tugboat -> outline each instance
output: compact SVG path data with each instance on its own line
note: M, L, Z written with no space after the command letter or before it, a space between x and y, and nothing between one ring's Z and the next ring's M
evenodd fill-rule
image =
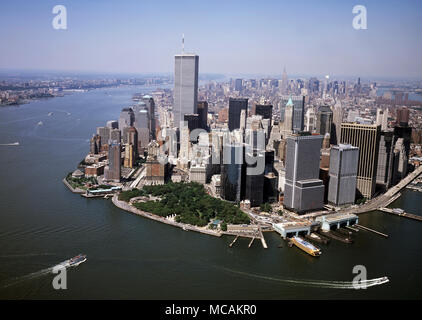
M75 267L84 262L87 260L86 257L86 255L82 254L80 254L72 258L61 263L59 264L67 268L68 267Z
M308 242L301 238L297 236L293 236L295 237L291 238L291 243L295 245L302 250L311 255L317 257L321 255L322 253L320 249Z

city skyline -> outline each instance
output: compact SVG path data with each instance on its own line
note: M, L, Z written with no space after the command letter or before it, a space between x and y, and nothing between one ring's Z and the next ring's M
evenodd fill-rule
M417 35L421 22L417 17L421 4L410 1L398 5L388 0L381 5L373 1L362 1L368 12L368 30L355 30L352 26L354 1L341 1L307 2L299 4L270 1L252 3L236 2L211 4L186 1L175 3L164 1L159 3L126 1L117 7L110 3L67 1L62 3L67 9L67 30L54 30L51 24L54 17L51 10L57 3L53 1L30 3L18 2L4 4L2 18L0 23L3 37L10 39L0 54L0 70L35 70L80 72L130 73L172 72L173 64L171 57L182 51L181 37L185 33L185 52L201 56L200 73L251 74L281 74L285 66L288 74L327 74L372 77L422 78L422 62L417 57L422 48Z

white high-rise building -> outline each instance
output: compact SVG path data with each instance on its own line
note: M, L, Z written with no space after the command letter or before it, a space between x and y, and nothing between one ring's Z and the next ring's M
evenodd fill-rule
M388 109L382 110L384 109L378 108L377 111L376 120L376 124L381 126L381 131L385 131L387 130L388 122Z
M198 83L199 60L199 56L194 54L185 54L175 55L174 103L173 107L174 119L174 126L181 128L180 121L184 121L184 114L197 114L197 105Z

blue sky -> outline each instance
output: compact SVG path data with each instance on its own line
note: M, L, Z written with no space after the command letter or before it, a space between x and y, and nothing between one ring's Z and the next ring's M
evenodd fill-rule
M409 1L370 1L328 0L278 1L254 0L173 1L143 0L136 1L86 0L2 0L0 7L0 69L90 71L113 73L173 72L174 55L181 51L181 33L185 34L185 51L196 52L200 57L200 72L234 74L280 74L285 65L289 74L370 76L413 77L422 78L422 2L417 0ZM353 15L352 8L358 4L366 5L368 15L368 30L355 30L352 26ZM56 30L52 28L52 8L57 4L66 5L68 30Z

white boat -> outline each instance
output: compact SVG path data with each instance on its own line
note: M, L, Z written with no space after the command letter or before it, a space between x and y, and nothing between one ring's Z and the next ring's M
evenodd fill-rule
M39 126L42 126L43 124L43 122L41 121L40 122L39 121L37 125Z
M59 265L63 266L67 268L68 267L75 267L86 261L86 255L80 254L70 259L64 261L59 264Z

